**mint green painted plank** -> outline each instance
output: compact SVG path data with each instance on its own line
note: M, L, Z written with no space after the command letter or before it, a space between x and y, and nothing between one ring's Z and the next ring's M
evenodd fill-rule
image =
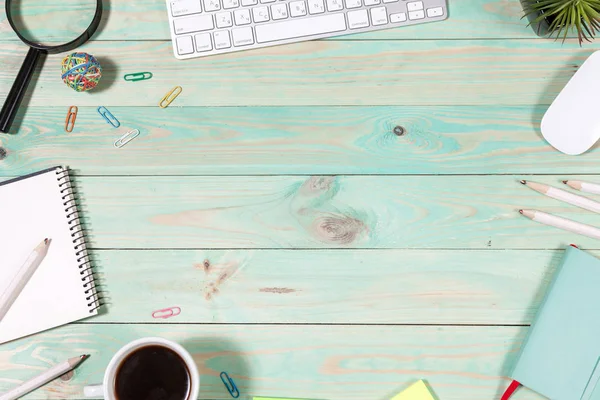
M465 0L455 1L449 0L450 18L446 21L418 26L386 30L381 32L344 37L352 39L403 39L460 38L535 38L533 31L526 26L528 22L521 20L522 10L517 0L486 1L482 0ZM165 0L141 0L133 2L125 0L104 1L105 11L102 28L98 34L94 36L94 40L170 40ZM37 19L32 20L39 26L47 24L50 12L60 8L56 0L48 1L29 1L23 3L28 16L37 15ZM17 40L10 30L3 12L0 17L0 41ZM64 32L63 37L67 39L70 32Z
M107 290L109 303L103 315L86 321L92 323L105 322L116 323L147 322L164 323L241 323L436 324L530 324L564 251L454 250L319 250L224 250L174 251L142 250L138 251L94 251L94 262L103 290ZM179 306L181 312L178 316L166 319L153 319L153 311Z
M148 116L159 112L166 124L175 124L173 109L182 106L400 105L519 105L550 104L577 68L592 52L592 48L581 48L575 40L564 44L537 40L455 40L433 41L396 41L306 42L279 48L270 48L183 62L176 60L171 54L171 44L164 42L95 42L81 48L95 55L104 66L103 79L97 91L89 93L75 93L61 82L59 68L61 56L49 56L33 90L28 92L31 106L148 106ZM26 49L14 43L1 43L0 57L5 63L0 71L0 98L4 98L12 84ZM184 91L167 110L158 109L158 101L176 85L182 85ZM148 71L155 73L151 80L133 83L123 81L124 73ZM118 54L127 54L126 62L119 61Z
M517 183L523 176L346 176L331 177L281 176L191 177L174 176L170 177L83 177L78 180L92 248L401 248L556 249L575 242L587 248L599 248L597 241L532 222L517 213L518 208L534 208L600 226L600 216L543 196ZM578 176L560 175L551 177L535 176L532 180L560 185L560 179L576 179ZM600 182L600 175L585 177L590 181Z
M504 376L508 373L528 328L522 327L418 327L404 326L221 326L199 325L176 326L170 325L73 325L0 346L2 369L0 376L0 392L5 390L58 362L77 354L88 353L92 356L77 370L73 379L67 382L57 381L29 395L28 399L46 399L50 398L73 399L82 398L82 386L101 381L103 370L116 350L129 341L146 336L162 336L182 343L193 355L201 375L200 397L206 399L230 399L218 375L222 371L228 371L243 395L262 395L314 399L345 400L386 400L416 380L425 378L441 400L468 400L497 399L509 381ZM543 398L523 389L519 393L518 400L539 400Z
M167 175L302 174L434 174L579 173L600 172L598 160L600 149L596 148L582 156L573 157L557 152L540 137L538 126L546 107L482 107L296 107L174 108L167 113L171 121L166 121L163 113L140 107L109 107L122 123L121 129L114 130L99 116L94 107L80 107L74 132L69 134L64 132L65 107L29 108L25 117L16 121L22 127L18 135L0 135L0 144L6 156L0 160L0 175L24 174L51 165L64 163L87 174L128 175L132 174ZM142 135L123 149L115 149L111 143L131 128L140 128ZM399 124L408 132L402 138L394 134L392 129Z

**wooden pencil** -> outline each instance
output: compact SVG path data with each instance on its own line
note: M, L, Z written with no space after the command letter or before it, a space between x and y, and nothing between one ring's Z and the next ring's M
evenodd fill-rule
M593 226L588 225L567 219L543 212L535 210L519 210L520 213L526 217L543 224L559 228L564 230L597 239L600 239L600 229Z
M576 194L568 192L564 190L552 187L548 185L529 181L521 180L520 182L530 188L549 197L593 212L600 213L600 202L598 202Z
M77 367L80 363L86 359L90 355L81 355L81 356L68 359L68 360L57 365L51 368L39 375L27 381L15 388L5 393L0 395L0 400L15 400L36 389L44 385Z
M576 180L568 180L562 182L574 189L584 192L595 194L600 194L600 185Z
M0 322L4 317L14 302L35 272L47 254L51 239L46 238L35 248L13 277L5 291L0 296Z

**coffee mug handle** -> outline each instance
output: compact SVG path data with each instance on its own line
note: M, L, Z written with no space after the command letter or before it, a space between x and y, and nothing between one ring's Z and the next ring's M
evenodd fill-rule
M96 385L92 385L86 386L84 388L84 396L87 398L102 399L104 398L104 394L103 385L101 384L94 384Z

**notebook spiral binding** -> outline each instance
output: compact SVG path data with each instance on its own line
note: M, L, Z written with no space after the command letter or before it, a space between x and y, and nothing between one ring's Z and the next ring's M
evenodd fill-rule
M85 234L83 226L80 221L77 209L80 202L78 195L71 183L68 168L58 167L56 173L62 200L71 233L72 240L76 254L80 272L82 284L86 298L88 308L91 313L103 306L101 292L97 290L94 273L95 273L87 252L85 240Z

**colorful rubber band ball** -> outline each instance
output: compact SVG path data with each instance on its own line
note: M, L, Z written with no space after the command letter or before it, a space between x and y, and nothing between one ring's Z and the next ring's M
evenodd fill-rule
M75 52L65 57L62 61L62 79L67 86L78 92L82 92L91 90L97 86L102 75L102 69L100 64L95 57L87 53L81 52Z

